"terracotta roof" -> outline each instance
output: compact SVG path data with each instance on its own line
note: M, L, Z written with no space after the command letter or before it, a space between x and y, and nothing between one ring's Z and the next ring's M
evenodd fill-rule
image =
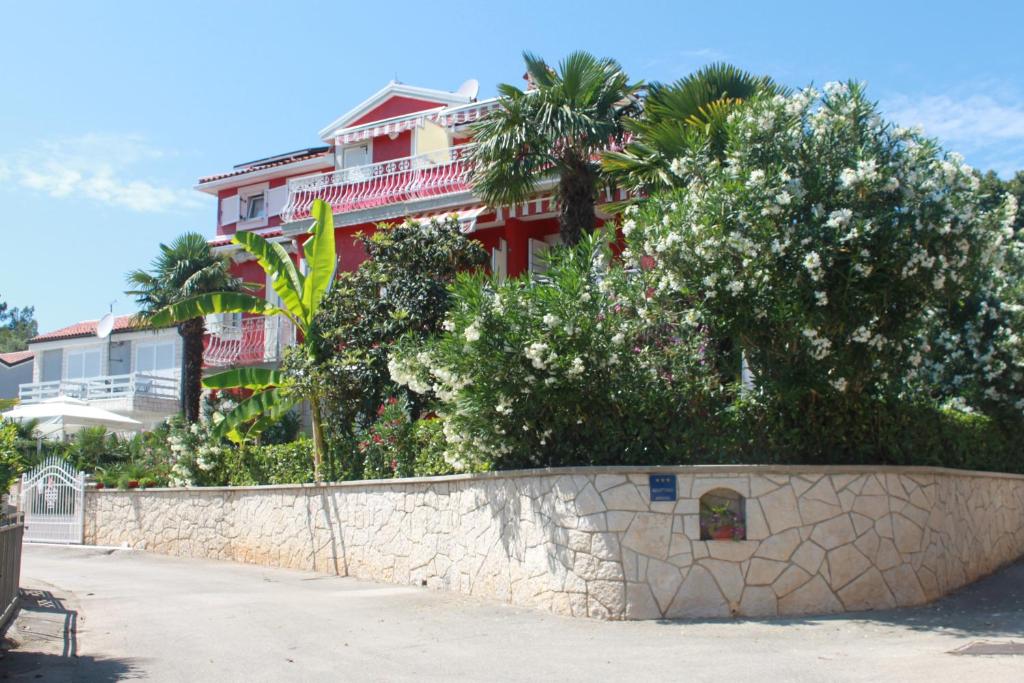
M20 351L4 353L0 353L0 363L9 367L16 365L31 359L34 357L34 351L25 350L24 351Z
M275 160L269 160L264 163L256 162L243 168L239 168L230 172L223 173L200 178L198 182L201 184L235 176L243 175L252 172L322 157L330 156L330 148L295 156L290 156Z
M95 336L98 320L91 320L76 323L60 329L39 335L30 340L29 343L88 336ZM125 331L135 327L133 315L116 316L114 320L113 332Z

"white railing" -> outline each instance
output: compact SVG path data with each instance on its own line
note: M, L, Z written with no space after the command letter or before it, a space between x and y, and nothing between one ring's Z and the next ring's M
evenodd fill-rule
M312 204L315 199L322 199L332 206L334 214L381 206L403 201L441 196L468 190L469 152L473 145L467 144L429 153L295 179L288 182L288 201L281 213L282 219L289 222L309 217Z
M248 365L280 361L285 348L295 343L295 329L290 320L281 316L245 318L234 324L212 324L208 326L208 333L204 355L204 364L209 367Z
M179 392L179 380L173 377L137 373L120 375L102 376L77 380L66 380L21 384L19 388L19 398L21 403L36 403L62 395L86 401L138 396L144 396L177 400Z

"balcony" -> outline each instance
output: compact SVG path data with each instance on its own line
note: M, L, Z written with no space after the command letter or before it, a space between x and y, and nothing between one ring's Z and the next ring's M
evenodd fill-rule
M179 393L179 382L177 378L139 373L103 376L77 380L66 380L21 384L19 388L19 398L21 403L26 404L36 403L63 395L85 401L118 399L144 397L177 401Z
M437 197L468 191L469 152L473 145L469 144L433 152L291 180L288 184L288 201L281 213L285 223L308 218L314 199L320 199L328 203L336 214L372 208L405 201Z
M209 324L204 354L204 364L208 367L224 367L270 363L281 360L284 349L295 343L295 329L290 320L281 316L243 318L238 322Z

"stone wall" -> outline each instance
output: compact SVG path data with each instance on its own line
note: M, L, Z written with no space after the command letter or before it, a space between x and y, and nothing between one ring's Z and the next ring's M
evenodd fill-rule
M986 574L1024 554L1024 477L926 468L708 467L678 468L589 468L313 486L284 486L136 491L89 490L86 499L86 543L134 547L179 556L225 559L446 589L575 616L635 619L816 614L915 605L930 601ZM736 491L745 498L747 541L701 541L699 536L699 497L719 487ZM677 474L678 501L650 502L649 473Z

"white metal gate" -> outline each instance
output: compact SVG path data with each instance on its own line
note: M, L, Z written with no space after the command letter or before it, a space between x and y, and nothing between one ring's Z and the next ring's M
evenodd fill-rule
M34 469L22 475L21 500L25 527L24 540L29 541L71 544L81 544L83 539L83 521L85 473L76 471L71 464L52 455Z

